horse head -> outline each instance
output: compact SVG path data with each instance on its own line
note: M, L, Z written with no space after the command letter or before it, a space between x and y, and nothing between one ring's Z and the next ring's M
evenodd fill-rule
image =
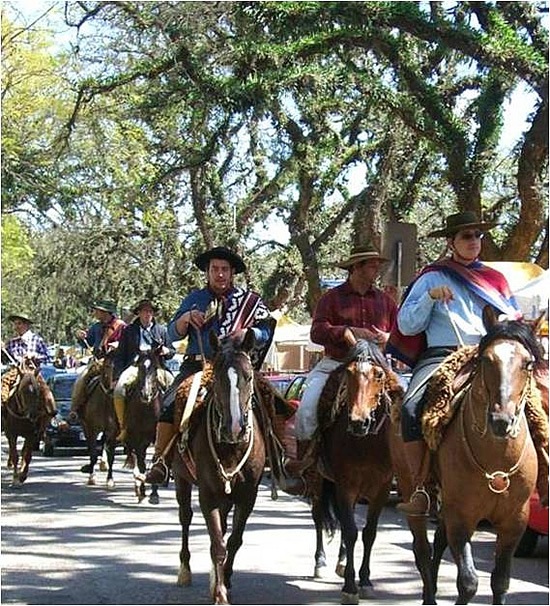
M385 393L387 372L388 368L385 360L377 345L370 341L360 339L343 362L345 369L345 375L342 380L339 392L339 397L346 397L348 410L348 431L358 437L364 436L371 432L375 429L381 402L385 401L383 397Z
M152 405L159 393L159 384L157 370L160 365L159 357L155 351L140 352L137 358L136 363L138 371L133 391L137 396L141 402L147 405Z
M526 322L518 320L505 320L499 321L493 309L487 306L484 310L483 318L487 333L481 340L479 345L477 373L480 379L474 395L479 395L487 408L486 419L494 435L501 438L513 437L517 435L519 423L525 404L525 400L532 385L533 370L543 364L542 350L530 325Z
M253 332L249 330L242 330L231 334L220 339L211 331L209 336L211 345L214 352L213 367L213 376L211 390L214 405L218 418L217 434L220 442L237 443L247 441L252 422L252 404L254 371L249 353L255 342L255 337Z
M14 411L18 416L25 417L32 421L36 420L40 414L41 410L42 396L42 389L39 382L38 376L39 372L38 368L31 369L23 367L18 369L20 376L19 382L13 398L14 406Z

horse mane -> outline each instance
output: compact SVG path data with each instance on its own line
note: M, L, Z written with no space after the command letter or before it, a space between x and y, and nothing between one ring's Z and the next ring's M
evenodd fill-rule
M535 366L538 369L546 367L546 363L544 359L542 347L537 340L535 335L530 325L526 322L515 320L505 321L494 324L482 338L479 344L479 354L481 355L490 344L496 339L514 340L522 344L530 353L533 357Z
M364 339L358 339L355 345L350 350L342 362L341 366L346 366L353 361L357 360L360 361L364 361L370 359L377 365L387 369L388 365L384 355L376 344L372 341Z

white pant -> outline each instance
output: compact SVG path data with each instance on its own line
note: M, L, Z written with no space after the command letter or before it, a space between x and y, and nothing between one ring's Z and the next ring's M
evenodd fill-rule
M312 370L307 377L303 394L296 415L295 434L297 440L306 440L311 439L317 427L317 413L319 398L331 372L338 367L341 363L334 359L329 357L324 357Z
M115 397L125 397L127 386L136 380L138 375L138 366L132 364L122 372L115 386L113 393ZM164 389L170 385L173 379L173 375L168 371L162 368L157 368L157 376L161 387Z

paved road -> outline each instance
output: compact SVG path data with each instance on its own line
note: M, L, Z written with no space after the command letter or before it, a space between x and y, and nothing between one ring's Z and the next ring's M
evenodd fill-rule
M131 471L121 469L121 456L116 463L116 489L109 490L102 486L88 487L79 469L86 459L81 456L47 458L35 454L29 479L21 488L11 488L4 447L2 457L2 538L1 604L208 604L208 576L209 570L208 539L201 513L195 501L191 537L193 585L187 589L175 585L178 566L179 526L173 485L161 491L161 504L154 506L145 501L138 505L133 495ZM237 604L340 604L341 580L330 571L323 581L313 581L314 532L307 504L282 493L277 501L272 501L266 483L261 487L256 507L244 536L244 544L237 556L233 581L232 601ZM371 563L372 577L377 595L369 604L420 604L420 582L414 567L409 531L391 503L384 511ZM515 560L508 604L548 604L548 540L539 541L536 558ZM492 566L493 535L485 529L476 535L474 554L480 575L479 591L473 603L490 603L489 573ZM447 553L440 576L440 604L454 604L456 570ZM331 570L336 560L337 544L333 542L328 547Z

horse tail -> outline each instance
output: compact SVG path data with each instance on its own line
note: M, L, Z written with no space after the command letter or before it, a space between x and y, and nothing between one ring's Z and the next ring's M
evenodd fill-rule
M322 519L321 521L323 528L332 539L339 527L340 527L338 519L338 507L336 499L335 484L329 480L323 479L320 502Z

